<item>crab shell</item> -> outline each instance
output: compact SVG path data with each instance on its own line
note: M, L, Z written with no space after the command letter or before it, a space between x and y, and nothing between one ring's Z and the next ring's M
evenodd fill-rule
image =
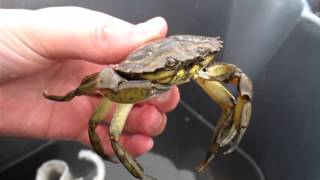
M151 73L163 68L171 66L172 61L176 61L175 65L191 62L204 56L208 53L215 53L219 51L222 47L222 42L219 37L210 37L191 35L177 35L175 36L171 36L167 38L154 41L150 43L146 44L134 51L126 57L122 63L115 67L115 70L122 73L128 74Z

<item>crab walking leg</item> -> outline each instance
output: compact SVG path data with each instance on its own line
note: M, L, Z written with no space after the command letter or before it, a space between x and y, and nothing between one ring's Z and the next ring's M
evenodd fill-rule
M222 107L223 111L222 117L224 116L226 109L232 111L232 119L230 120L230 116L224 119L219 119L216 130L214 133L211 147L205 161L197 168L198 172L203 171L207 167L209 162L213 159L215 153L217 153L221 147L228 145L229 147L224 154L232 152L235 148L240 142L250 121L251 113L252 108L251 103L253 91L252 84L249 78L238 68L234 65L230 64L216 63L211 66L207 68L205 73L199 75L199 76L196 80L199 85L208 93L211 98L215 101ZM218 85L216 84L220 82L230 82L237 85L238 92L238 96L236 102L231 94L222 84ZM228 106L231 104L227 101L224 101L228 98L230 98L230 102L233 101L233 106Z
M119 104L115 112L111 122L109 130L109 134L111 142L111 144L115 153L119 159L129 172L134 176L142 180L146 178L145 177L142 166L132 157L128 154L128 152L124 150L118 142L119 142L119 138L122 132L129 113L133 106L133 104Z
M116 162L116 161L106 154L101 143L101 141L98 135L95 130L98 125L103 123L105 117L108 112L111 108L112 106L112 102L108 99L105 97L104 96L101 100L101 101L96 108L95 112L94 112L89 121L89 125L88 132L90 141L93 148L100 156L107 160L114 162Z
M209 95L214 101L218 103L222 110L222 113L219 118L212 138L212 142L209 149L207 154L205 160L199 164L196 168L197 172L201 172L204 171L209 164L213 159L215 155L219 151L222 146L222 142L225 138L229 131L232 123L232 118L234 111L235 103L235 99L234 97L220 82L216 81L207 81L203 79L196 79L196 81Z
M241 69L232 64L219 63L215 63L214 65L206 69L210 77L225 82L229 82L237 86L238 94L233 120L233 126L230 131L229 136L225 139L224 144L228 144L231 146L223 154L231 153L236 147L240 142L249 124L251 115L252 107L253 86L251 81L247 75L243 73ZM234 135L231 134L234 128L238 132Z
M232 140L230 148L226 151L225 150L224 154L232 153L230 152L234 151L237 146L240 142L249 124L251 115L252 107L252 106L251 102L247 99L240 96L237 100L237 105L235 109L234 117L234 121L240 123L238 124L234 124L236 128L237 127L238 127L238 131L236 135Z
M75 96L86 95L90 95L94 96L96 91L96 82L94 78L97 74L97 73L89 75L85 77L84 77L80 85L75 89L69 92L63 96L51 95L50 95L45 91L43 92L43 96L48 99L55 101L68 101L72 100Z

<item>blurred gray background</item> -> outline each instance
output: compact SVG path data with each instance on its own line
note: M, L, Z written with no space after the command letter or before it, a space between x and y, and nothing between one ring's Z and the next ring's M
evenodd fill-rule
M320 84L318 77L320 65L320 20L310 12L319 12L320 2L316 0L310 0L310 11L306 6L305 2L300 0L193 0L176 1L164 0L137 0L133 1L121 0L93 0L89 1L67 0L46 1L40 0L0 0L0 8L20 8L35 9L52 6L79 6L107 13L133 23L144 21L155 16L164 16L169 23L169 34L195 34L213 36L221 36L225 43L223 52L220 53L219 60L236 64L246 72L253 80L255 93L253 102L254 108L252 120L248 132L240 146L257 164L253 163L238 150L235 155L219 157L215 165L215 179L263 179L259 168L252 166L259 165L266 179L279 180L287 179L294 180L304 179L309 180L319 179L320 157L318 153L320 149L319 132L320 120L319 94ZM203 157L211 134L209 128L200 123L201 119L214 124L220 110L194 82L180 87L183 102L174 113L169 114L168 130L156 140L155 153L159 153L172 160L178 168L191 169L197 162L199 155L195 155L195 161L190 162L184 158L191 153L193 158L192 149L201 149L199 158ZM77 162L75 158L70 158L83 146L69 142L52 142L16 139L10 138L0 138L0 177L7 179L33 179L35 168L44 161L51 158L61 158L71 162ZM74 169L75 173L85 173L91 171L76 163L78 167ZM197 134L204 138L194 139L192 133ZM207 177L202 176L198 179L212 179L211 175ZM193 116L198 113L201 117Z

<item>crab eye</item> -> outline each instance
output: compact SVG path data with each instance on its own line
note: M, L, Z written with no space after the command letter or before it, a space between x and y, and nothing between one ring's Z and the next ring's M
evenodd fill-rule
M168 60L167 61L166 65L170 67L171 67L175 66L177 62L175 58L171 57L170 57L166 59Z

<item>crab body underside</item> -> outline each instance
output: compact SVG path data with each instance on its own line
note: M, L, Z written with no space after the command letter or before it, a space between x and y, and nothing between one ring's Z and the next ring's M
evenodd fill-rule
M150 176L145 175L142 168L135 159L128 154L121 146L118 142L126 121L128 115L134 104L158 95L169 90L171 86L186 83L192 80L196 81L205 92L221 107L222 111L217 123L206 158L197 168L197 172L202 172L214 157L216 153L231 153L239 143L243 136L249 123L251 114L251 104L253 91L251 81L239 68L232 64L220 63L214 62L214 57L218 51L222 48L222 42L219 38L189 35L175 35L167 38L151 42L141 47L134 51L119 65L112 67L107 67L100 72L86 76L82 81L79 87L63 96L48 95L44 93L45 98L57 101L70 101L73 97L82 95L95 96L101 96L102 100L91 117L89 123L89 135L91 143L95 151L107 160L115 161L106 154L103 148L99 137L95 130L98 125L103 123L106 113L110 110L112 102L119 103L113 117L109 129L109 133L112 146L117 157L133 176L140 179L155 179ZM226 88L224 87L224 83L231 83L237 86L238 94L237 98Z

